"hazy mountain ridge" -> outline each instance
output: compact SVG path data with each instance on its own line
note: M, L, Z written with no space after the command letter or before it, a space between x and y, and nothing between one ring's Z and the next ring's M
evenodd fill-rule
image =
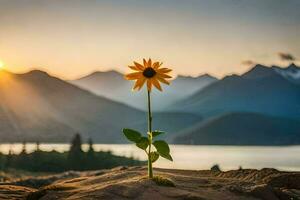
M0 139L4 142L38 141L43 142L66 142L77 132L81 133L84 139L90 137L99 143L125 143L126 141L121 132L122 128L134 128L146 133L147 123L146 125L147 114L143 111L95 94L39 70L34 70L24 74L15 74L5 71L1 71L0 88ZM219 138L215 138L217 142L224 137L223 133L227 134L226 130L234 128L233 124L237 124L236 130L241 131L241 136L250 137L249 131L253 130L253 134L262 133L259 129L252 129L248 126L239 127L240 120L249 118L264 128L264 122L274 121L274 116L280 117L284 123L279 123L276 119L275 127L282 132L285 123L292 123L289 118L299 118L300 106L300 86L284 76L274 67L270 68L259 64L241 76L236 75L228 76L221 80L211 83L204 88L197 89L197 82L207 79L213 81L213 77L206 75L196 78L178 76L170 87L162 93L155 92L153 105L160 105L160 98L169 98L173 91L186 92L186 88L192 88L188 92L195 90L195 94L187 97L167 111L161 112L153 112L154 118L154 129L159 129L168 132L163 138L177 142L181 139L183 144L192 142L184 137L188 135L196 141L195 137L203 130L203 124L214 124ZM135 98L131 103L145 102L146 95L142 92L130 93L131 83L123 79L123 75L114 71L108 72L96 72L90 76L95 77L101 77L102 83L100 88L105 88L105 93L122 91L118 94ZM294 143L298 138L291 140L294 136L291 132L287 132L284 144ZM219 123L221 118L230 119L227 124L229 128ZM227 144L243 144L237 137L236 141L232 140ZM276 139L268 138L270 144L280 144ZM97 87L99 82L98 78L89 80ZM267 135L272 130L277 135L276 130L269 129ZM230 113L239 113L232 117ZM292 68L285 68L279 70L289 70ZM167 97L163 95L170 90ZM252 116L248 113L257 113ZM140 99L136 99L137 95Z
M95 95L69 83L38 70L36 70L23 74L15 74L4 71L1 72L0 101L1 105L0 116L3 120L0 123L0 136L2 141L9 142L35 141L46 142L67 142L76 132L80 132L85 140L89 137L93 138L95 142L104 143L122 143L126 141L122 134L121 130L125 127L134 128L144 131L146 130L146 113L117 102L101 97ZM187 125L201 119L199 116L188 114L176 114L172 117L169 113L167 118L162 112L156 116L164 125L163 129L171 134L177 131ZM181 123L181 121L186 122L186 125ZM173 123L168 123L170 119ZM174 122L176 126L172 125Z
M300 118L300 89L299 85L295 84L276 72L274 69L261 65L256 65L255 67L240 76L236 75L228 76L206 87L202 90L187 98L182 101L171 106L167 109L195 113L207 117L229 112L255 112L269 115L296 118Z
M82 88L90 91L97 95L106 97L113 100L124 103L131 106L142 110L146 110L146 91L136 92L129 92L132 90L133 82L126 81L121 73L114 71L109 71L105 72L94 72L89 75L83 77L76 80L70 82ZM171 82L171 87L166 86L163 92L153 91L152 95L153 109L158 111L173 103L185 98L186 97L191 95L197 91L218 80L217 79L207 74L205 74L194 78L189 76L179 76Z
M1 140L7 142L16 141L20 142L26 139L30 141L34 138L39 138L39 135L45 133L43 139L51 141L58 137L63 138L70 137L74 132L73 128L62 122L57 119L54 112L48 112L51 110L51 106L43 101L42 97L33 92L33 88L27 83L26 79L28 75L33 76L37 71L32 72L27 75L19 75L4 71L0 71L1 80L0 88L1 104ZM55 131L48 131L50 130L57 130Z
M293 64L285 68L274 67L269 67L261 65L257 65L245 73L240 76L236 75L228 76L219 81L212 84L197 93L174 105L170 110L179 110L202 115L205 119L192 127L188 128L177 134L173 141L176 143L185 144L248 145L275 145L300 144L300 88L297 82L297 76L287 76L291 73L294 75L300 73L300 68Z
M275 117L254 113L230 113L211 118L203 122L198 123L192 127L187 129L182 132L174 139L174 143L185 144L223 145L294 145L300 145L300 121L285 118Z

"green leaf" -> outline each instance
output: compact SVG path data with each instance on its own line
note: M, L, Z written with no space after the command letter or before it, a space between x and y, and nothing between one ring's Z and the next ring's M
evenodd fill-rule
M139 142L139 140L140 140L142 136L141 137L141 133L139 133L139 132L132 129L123 129L123 132L127 139L135 143Z
M165 155L160 155L163 157L171 161L173 161L173 159L171 155L169 154Z
M141 139L136 143L136 146L144 150L146 150L149 145L149 141L148 138L144 137L139 138Z
M159 156L160 155L156 152L151 152L150 155L151 162L153 163L158 160Z
M168 145L165 141L161 140L156 140L158 141L154 141L153 144L156 148L159 154L160 153L169 154L170 150Z
M152 137L156 137L160 135L165 133L165 132L157 130L156 130L152 132Z
M153 142L153 144L157 150L157 151L159 154L161 156L171 161L173 161L172 156L171 158L169 146L166 142L162 140L158 140L158 141Z

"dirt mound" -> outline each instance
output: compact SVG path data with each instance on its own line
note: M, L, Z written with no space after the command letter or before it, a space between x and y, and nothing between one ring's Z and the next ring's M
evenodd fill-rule
M239 170L235 170L216 173L216 176L222 178L232 178L255 183L266 184L272 187L276 187L292 189L300 189L300 173L298 172L282 172L275 169L265 168L261 170L249 169Z
M21 191L17 195L25 197L29 200L48 200L57 199L70 200L115 199L119 200L138 199L145 200L152 199L173 200L171 199L203 200L207 199L214 200L254 200L258 199L273 200L300 199L299 180L300 173L281 172L273 169L253 170L235 170L226 172L206 171L179 170L163 169L155 169L155 175L161 177L154 180L147 179L147 169L144 167L122 167L109 170L105 170L90 172L84 172L78 173L76 177L68 178L57 180L51 184L40 188L38 190L19 186L13 186L17 191ZM13 195L9 191L5 194ZM4 193L0 189L0 194Z
M241 196L223 188L227 184L223 181L207 180L209 179L201 177L199 172L193 171L188 172L181 170L162 170L156 169L156 174L164 179L167 179L174 183L175 187L158 186L154 181L147 179L147 172L146 168L136 167L135 168L121 169L114 169L104 174L97 176L87 176L58 182L54 185L48 187L49 189L43 191L44 195L40 198L43 200L60 199L70 199L74 200L89 199L158 199L173 199L200 200L209 198L212 199L229 199L233 200L238 199L251 200L256 198L245 196ZM212 178L214 177L208 174L206 174ZM41 193L38 191L33 194ZM233 182L231 179L229 182Z
M275 176L282 174L284 172L281 172L275 169L267 168L265 168L261 170L251 169L232 170L229 170L231 171L217 173L216 176L222 178L232 178L250 182L260 183L264 183L266 179L270 179Z

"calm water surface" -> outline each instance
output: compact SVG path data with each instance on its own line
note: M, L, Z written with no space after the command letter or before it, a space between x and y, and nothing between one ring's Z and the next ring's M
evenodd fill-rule
M266 167L276 168L282 170L295 170L300 171L300 146L290 146L278 147L273 146L269 147L253 146L207 146L185 145L171 145L170 147L174 162L170 162L162 158L154 165L155 167L185 169L193 169L197 170L204 169L208 169L213 165L218 163L223 170L238 169L240 165L244 168L253 168L260 169ZM131 156L142 160L146 160L144 152L133 145L121 144L95 144L93 148L97 151L103 150L104 151L111 151L116 155ZM47 151L55 150L61 152L69 150L69 144L40 144L40 149ZM22 148L22 144L0 144L0 151L7 154L11 148L14 153L19 153ZM35 144L27 144L26 148L29 153L37 148ZM87 150L88 146L87 145L83 145L84 150Z

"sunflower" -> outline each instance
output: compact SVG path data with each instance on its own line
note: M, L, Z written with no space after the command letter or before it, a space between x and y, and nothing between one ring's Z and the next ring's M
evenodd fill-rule
M147 81L147 87L148 91L151 91L153 84L158 90L162 91L162 89L160 83L161 82L165 84L169 85L170 83L167 79L173 78L167 74L173 70L166 68L161 68L162 64L162 63L158 62L154 62L149 58L147 62L144 58L143 60L143 64L141 64L136 62L135 61L133 66L128 67L137 72L130 73L124 76L128 80L136 80L133 90L140 90Z

